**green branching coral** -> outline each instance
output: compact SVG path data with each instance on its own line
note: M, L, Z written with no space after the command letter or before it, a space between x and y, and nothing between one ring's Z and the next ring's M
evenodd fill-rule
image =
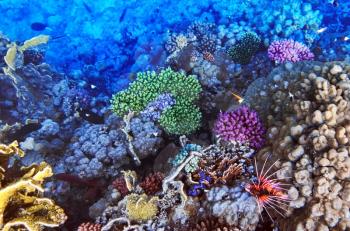
M47 163L43 162L38 165L32 165L28 167L24 167L17 170L19 177L14 179L11 173L7 174L8 157L17 154L23 158L24 152L18 148L18 142L14 142L9 145L4 145L0 144L0 229L4 231L22 230L39 231L43 229L43 227L57 227L65 222L67 218L62 208L56 205L51 199L42 197L42 194L44 190L43 185L44 180L52 175L52 169Z
M179 135L185 134L189 134L198 128L200 124L202 116L199 108L193 105L185 103L178 103L169 109L164 111L159 121L161 126L169 133Z
M133 111L139 113L145 109L149 103L155 100L161 94L169 93L175 99L176 103L163 111L159 120L160 124L168 133L177 135L190 133L197 129L200 125L201 118L201 114L198 107L194 103L199 98L199 94L202 90L201 86L198 80L195 76L186 76L185 74L173 71L169 67L158 74L155 72L146 72L138 73L137 78L128 88L114 95L111 102L112 104L113 111L120 116L125 116L129 111Z
M234 62L242 64L248 64L250 61L253 55L258 51L261 44L261 40L256 33L250 32L246 32L243 36L239 41L228 50L228 54L232 59Z

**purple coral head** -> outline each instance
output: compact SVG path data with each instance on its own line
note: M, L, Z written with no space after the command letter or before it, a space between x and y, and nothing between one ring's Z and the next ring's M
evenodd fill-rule
M209 186L212 182L212 178L203 171L200 171L199 174L200 178L199 180L199 184L196 184L191 187L188 191L188 195L194 197L196 197L202 194L205 189L208 189Z
M238 141L244 143L249 143L249 147L256 149L260 149L263 145L265 141L264 137L266 132L262 122L258 115L256 111L250 109L246 106L242 106L234 111L228 112L221 112L215 124L214 131L216 135L224 140L229 141Z
M269 58L277 63L293 62L297 62L307 60L313 60L314 58L314 54L310 51L308 47L303 44L298 42L291 39L287 40L285 40L275 41L271 43L268 49L268 54Z

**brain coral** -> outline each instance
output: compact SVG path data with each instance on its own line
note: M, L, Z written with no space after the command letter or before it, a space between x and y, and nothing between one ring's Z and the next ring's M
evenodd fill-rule
M317 230L350 230L350 224L350 144L349 140L350 132L350 65L342 62L330 63L300 63L296 64L289 70L280 68L269 77L264 91L266 96L255 94L251 99L257 110L270 109L267 118L268 127L267 146L257 154L259 160L269 155L276 159L280 159L279 166L276 176L280 179L289 179L291 185L288 191L290 201L286 219L279 218L281 230L306 230L310 231ZM270 101L268 108L265 104Z
M242 106L234 111L228 112L221 112L215 124L214 130L218 137L222 138L227 141L233 140L243 142L248 142L250 146L256 149L261 148L264 143L264 139L265 131L264 127L256 111L250 109L246 106Z

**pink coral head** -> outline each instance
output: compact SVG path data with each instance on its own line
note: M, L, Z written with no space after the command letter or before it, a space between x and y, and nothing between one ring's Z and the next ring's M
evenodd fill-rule
M291 39L287 40L285 40L275 41L271 43L268 49L268 54L269 58L277 63L293 62L297 62L307 60L313 60L314 58L314 54L303 44L298 42Z
M242 106L234 111L228 112L221 112L215 124L214 131L217 136L227 141L238 141L244 143L249 143L249 146L257 150L261 148L265 142L264 138L266 131L256 111L250 109L246 106Z

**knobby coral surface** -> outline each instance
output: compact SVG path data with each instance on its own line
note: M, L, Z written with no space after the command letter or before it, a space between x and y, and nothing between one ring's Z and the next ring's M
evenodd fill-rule
M258 153L258 158L263 159L270 155L276 159L280 159L279 166L280 170L276 173L276 178L290 180L291 186L288 191L290 201L286 219L281 219L280 223L282 230L348 230L350 226L349 204L350 156L349 151L350 143L348 138L350 134L349 126L350 122L350 65L342 62L328 63L315 63L294 64L289 70L280 70L277 77L275 73L267 79L266 96L256 100L256 108L260 105L265 108L270 108L267 118L268 126L268 145ZM265 107L267 101L270 101L270 107Z

